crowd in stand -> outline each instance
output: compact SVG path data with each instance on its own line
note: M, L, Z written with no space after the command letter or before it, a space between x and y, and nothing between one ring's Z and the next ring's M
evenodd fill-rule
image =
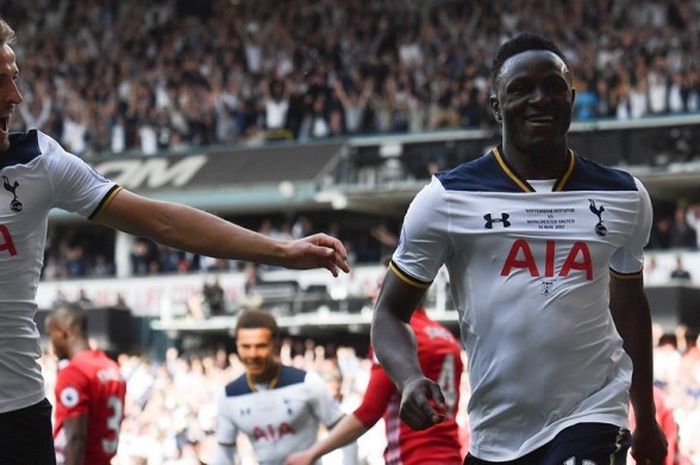
M216 398L225 385L244 371L236 355L220 349L212 353L185 356L172 349L168 349L164 362L122 353L118 358L122 371L128 382L127 399L116 465L199 465L211 457L215 440L213 434L216 415ZM683 465L700 465L700 350L697 346L698 330L679 327L675 333L665 334L655 327L655 381L664 410L669 417L665 418L668 430L675 430L672 452L676 460L665 462ZM328 383L329 387L342 401L345 411L352 411L358 404L365 390L371 364L369 360L358 356L353 348L325 346L298 339L284 341L281 355L283 363L318 372ZM383 463L381 453L385 443L382 425L359 442L360 463L368 465ZM56 363L52 356L47 355L42 358L48 393L53 393ZM467 424L465 407L470 395L465 382L458 421L465 429ZM243 440L241 447L243 464L252 464L251 450Z
M58 225L50 227L45 252L45 264L41 279L50 281L64 279L115 276L117 269L114 257L114 231L104 228L92 228L82 225ZM342 239L348 251L350 262L357 264L377 264L384 257L392 252L397 242L398 224L389 224L388 220L377 221L367 230L352 223L351 218L344 222L326 221L320 218L318 223L308 216L301 215L291 221L280 218L265 217L249 227L269 236L287 239L297 239L322 230ZM129 251L131 274L137 276L180 273L241 271L245 269L244 263L194 255L157 244L145 238L136 238ZM261 269L271 269L263 265Z
M522 0L416 2L410 1L288 0L283 5L273 0L189 2L173 0L110 1L88 0L30 0L0 4L0 15L17 29L22 83L25 100L13 129L39 128L59 139L70 151L86 157L132 150L149 154L201 146L279 139L310 140L357 133L417 132L442 128L488 127L494 124L487 108L490 63L500 42L519 31L532 30L548 34L560 44L571 61L577 90L576 119L606 118L627 119L700 110L700 10L698 3L681 0L576 0L571 2Z

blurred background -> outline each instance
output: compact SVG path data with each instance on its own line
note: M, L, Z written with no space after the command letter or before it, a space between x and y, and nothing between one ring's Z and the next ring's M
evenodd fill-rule
M393 252L406 206L432 173L478 157L499 141L499 130L488 110L490 63L500 42L522 30L545 33L561 46L571 62L577 95L570 145L583 156L630 171L644 181L653 199L655 219L644 272L655 325L656 381L680 434L674 463L700 464L700 352L695 345L700 325L700 256L697 230L700 223L700 0L441 1L219 0L196 2L184 0L10 0L0 3L0 15L16 29L18 62L24 99L12 130L41 129L124 187L151 197L188 203L269 235L292 238L323 230L342 239L350 253L353 273L334 279L325 271L296 272L188 254L91 224L58 210L52 214L38 301L38 323L57 302L78 301L90 310L90 330L96 344L118 358L129 383L129 402L116 464L204 464L211 451L216 392L241 372L231 335L237 313L246 308L263 307L276 315L285 333L284 362L321 372L349 410L362 396L368 373L368 330L382 259ZM430 315L458 331L446 276L439 276L429 294ZM360 443L360 463L381 463L382 425ZM56 362L49 355L43 360L50 392Z

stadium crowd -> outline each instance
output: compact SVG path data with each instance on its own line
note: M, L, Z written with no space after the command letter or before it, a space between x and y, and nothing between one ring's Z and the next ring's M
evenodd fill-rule
M635 2L623 0L532 1L426 2L377 0L370 2L289 0L281 9L278 2L149 0L113 2L90 0L2 2L0 15L15 26L21 41L16 44L21 62L25 100L13 129L41 128L71 151L85 157L133 150L147 154L215 144L252 143L265 139L309 140L358 133L418 132L440 128L490 127L493 123L486 105L490 88L489 61L501 41L520 30L545 32L562 45L577 78L576 119L603 118L628 119L700 110L700 9L697 2L666 0Z
M118 360L128 384L124 423L122 427L116 465L198 465L207 461L213 451L217 395L224 386L243 372L243 367L237 356L221 348L214 351L179 353L174 347L167 351L164 360L151 359L147 356L120 354ZM663 333L658 325L655 329L655 384L660 390L663 402L677 428L677 447L672 451L674 459L666 464L700 465L700 350L697 345L698 330L680 327L673 333ZM345 411L349 412L358 405L368 380L371 361L359 355L350 347L323 345L297 338L283 341L281 356L283 363L318 372L341 401ZM359 463L370 465L382 463L382 452L385 442L381 425L359 441ZM47 353L42 359L47 392L52 394L56 371L56 359ZM464 430L467 424L465 409L469 396L467 383L463 382L459 419ZM244 441L240 443L243 465L253 464L252 449ZM332 455L327 463L336 463Z

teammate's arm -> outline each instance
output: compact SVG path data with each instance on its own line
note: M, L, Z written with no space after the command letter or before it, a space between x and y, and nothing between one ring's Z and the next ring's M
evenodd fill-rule
M413 429L425 429L442 420L444 416L431 405L431 400L435 403L439 411L444 411L444 398L438 384L426 377L421 370L417 353L417 346L414 334L409 323L412 314L422 301L426 289L407 284L392 271L387 271L378 299L371 326L371 338L377 357L381 364L402 394L400 410L400 418Z
M372 368L369 380L362 403L353 414L346 415L329 431L327 436L307 450L293 454L286 460L285 465L310 465L323 456L358 439L381 418L387 407L390 398L395 391L395 387L382 368L375 364Z
M66 419L63 424L62 429L65 435L66 443L64 449L65 465L83 465L85 458L86 441L87 437L88 414L82 414Z
M162 244L176 248L213 257L253 261L299 269L322 267L328 269L336 277L339 268L348 273L347 252L339 240L324 234L317 234L293 241L277 240L226 221L214 215L180 204L149 199L122 189L114 197L111 202L101 208L94 217L94 221L134 235L149 237Z
M611 272L610 289L610 307L617 329L623 340L625 350L633 361L633 372L630 396L636 419L636 427L634 432L631 452L637 463L662 464L666 453L666 443L662 431L655 418L655 407L653 397L653 365L651 331L651 320L649 304L643 289L643 279L641 273L633 276L621 276Z
M363 424L353 415L345 415L332 429L327 436L307 450L290 455L285 462L285 465L310 465L324 455L336 449L344 446L354 441L364 434L368 428Z

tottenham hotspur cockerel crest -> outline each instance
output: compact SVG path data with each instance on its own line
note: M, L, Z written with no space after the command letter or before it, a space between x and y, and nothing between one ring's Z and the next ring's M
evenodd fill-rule
M10 208L13 212L18 213L22 211L23 205L18 199L16 191L19 185L19 182L15 180L14 183L11 183L8 177L3 175L3 185L4 189L13 194L13 199L10 204Z
M596 206L595 200L589 198L589 208L592 213L596 215L598 219L598 223L596 224L594 229L596 234L601 237L604 237L607 233L607 229L603 223L602 215L605 210L604 205Z

